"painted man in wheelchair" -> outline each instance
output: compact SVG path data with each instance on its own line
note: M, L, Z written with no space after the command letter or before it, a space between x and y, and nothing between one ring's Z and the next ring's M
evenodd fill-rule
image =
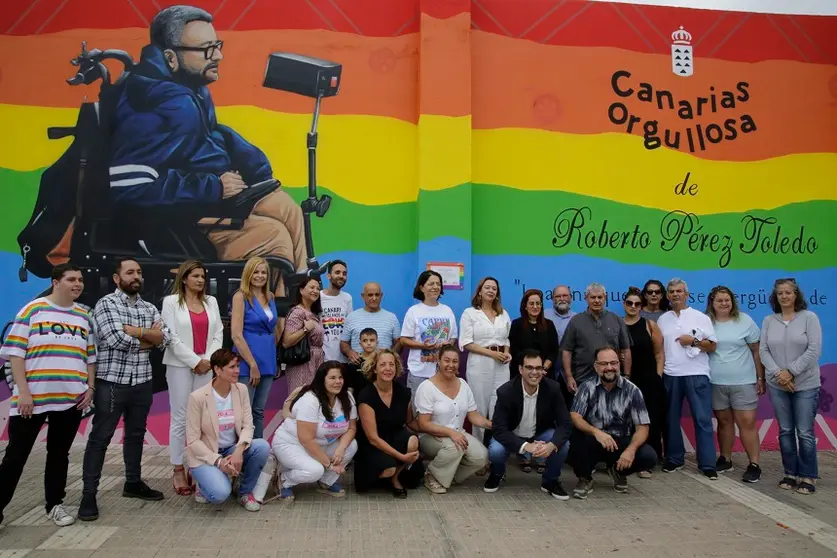
M207 86L218 79L223 44L217 37L210 14L198 8L175 5L158 13L150 27L151 44L143 48L140 60L124 83L111 120L110 201L116 215L151 215L152 222L145 225L195 222L195 227L213 244L219 261L243 261L252 256L280 258L296 271L305 269L307 258L301 207L274 182L271 166L264 153L233 130L217 122L214 105Z

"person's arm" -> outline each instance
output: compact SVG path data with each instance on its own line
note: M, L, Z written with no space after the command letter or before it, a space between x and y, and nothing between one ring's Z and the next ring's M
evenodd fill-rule
M417 326L413 312L411 307L405 316L404 323L401 331L399 340L402 345L410 349L418 349L418 350L426 348L425 344L422 342L414 339L417 333Z
M234 294L232 301L231 320L231 335L233 344L242 360L246 362L250 368L258 368L255 359L244 337L243 333L245 306L245 298L243 292L239 291Z
M323 449L316 441L316 435L318 423L304 421L297 419L297 430L300 443L310 456L321 464L326 468L330 467L331 463L331 458L325 453Z
M210 312L211 320L215 322L217 326L215 329L206 354L210 356L217 350L223 348L224 338L224 327L217 301L215 297L208 297L207 311Z
M418 416L418 420L419 430L424 433L426 433L439 438L451 438L458 434L455 430L433 423L431 414L420 413Z
M665 357L664 350L663 337L659 326L652 320L646 320L652 342L653 350L656 363L656 370L658 375L662 376L664 371Z
M630 348L620 351L620 359L622 363L622 369L625 377L630 378L632 366L632 353Z
M197 459L210 465L217 466L217 462L222 456L209 448L201 439L202 411L203 404L193 393L188 396L188 401L186 417L186 445Z
M391 334L393 342L392 349L396 354L400 354L402 344L400 337L401 326L396 316L392 314L392 329Z
M362 427L367 439L371 445L384 453L397 460L402 462L406 461L406 456L394 448L382 438L378 435L376 417L374 409L367 403L360 403L358 409Z
M498 394L492 418L492 437L502 444L509 453L521 454L525 452L526 440L516 435L509 427L509 418L511 402L509 396Z
M822 352L822 332L821 325L817 316L812 312L807 312L806 321L806 329L808 344L804 353L792 361L788 366L788 370L794 377L808 369L818 361Z
M572 352L565 349L561 349L562 362L562 366L565 377L568 380L572 379L572 372L571 368L572 356Z
M572 433L573 424L560 388L559 386L554 392L552 406L552 411L554 414L555 427L553 437L551 441L556 449L560 449L569 440Z
M409 404L407 407L405 422L406 427L410 430L416 433L421 432L417 418L414 414L413 409L413 405Z
M194 370L199 363L201 359L192 348L183 343L177 332L176 307L178 304L176 296L167 296L163 300L161 317L163 321L172 333L171 340L167 349L173 352L174 355L189 368Z
M268 159L262 150L249 142L229 126L218 124L217 129L222 135L227 152L231 160L232 168L237 170L246 184L251 185L273 178L272 169Z
M458 343L459 332L456 318L452 310L448 306L447 311L451 327L447 341L442 342L447 344L457 345Z
M165 346L169 344L171 340L171 334L169 328L164 322L157 308L148 303L151 309L152 316L151 320L153 325L151 328L141 328L139 339L155 347Z
M619 327L619 334L618 334L620 354L620 360L622 364L622 370L625 377L630 378L632 369L632 354L631 350L632 342L628 328L623 319L617 316Z
M492 430L492 421L481 415L478 410L472 410L467 413L467 418L472 425L476 427L481 428L488 430Z
M282 342L283 347L288 348L292 347L301 342L303 338L307 336L309 332L305 325L305 313L301 308L295 307L287 316Z
M95 306L93 310L93 319L97 339L100 345L110 349L128 352L136 352L142 349L140 339L128 335L124 330L124 325L118 309L110 299L104 297Z
M254 423L248 390L241 384L237 384L238 393L242 411L242 425L239 434L236 449L242 452L248 448L252 443L254 432Z
M763 322L760 335L759 350L760 361L766 372L771 374L772 377L774 375L781 369L775 361L770 352L768 341L769 331L770 324L774 321L771 315L768 315Z
M626 450L631 450L633 454L647 441L649 430L649 425L647 424L635 425L635 431L628 446L627 446Z

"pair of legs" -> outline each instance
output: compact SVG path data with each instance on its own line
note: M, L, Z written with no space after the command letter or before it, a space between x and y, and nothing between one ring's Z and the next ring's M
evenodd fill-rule
M730 462L735 436L735 426L738 427L739 437L751 463L758 464L760 456L760 442L756 425L756 411L758 404L758 396L757 389L755 384L725 386L712 384L712 403L714 412L718 422L717 435L721 456Z
M274 256L283 258L293 263L297 271L306 268L307 253L304 237L304 225L301 207L284 191L280 189L266 196L256 203L250 215L239 230L218 230L209 233L208 238L216 248L220 261L243 261L253 256Z
M205 464L191 469L191 473L198 485L201 495L211 503L220 504L226 501L232 492L232 482L230 477L214 465ZM253 439L252 444L243 452L243 461L238 496L242 497L252 493L270 453L269 444L263 439ZM233 453L235 446L219 450L220 455L225 457Z
M469 353L466 372L468 384L471 388L480 414L485 417L490 419L493 414L493 410L496 403L496 390L505 383L509 381L510 373L508 364L501 363L492 358L474 353ZM485 441L485 432L483 428L473 427L471 432L478 440Z
M282 488L291 488L299 484L319 482L326 486L331 486L336 483L340 476L336 471L328 470L318 461L309 455L307 451L299 442L289 443L281 440L274 439L273 452L282 467L281 478ZM345 451L342 463L345 467L350 463L357 451L357 440L352 440ZM337 440L322 448L328 457L332 457L340 442Z
M684 398L688 401L695 428L697 444L697 456L699 469L704 472L715 471L716 465L716 457L713 427L711 419L712 401L711 397L712 391L709 377L704 375L682 376L670 376L666 374L662 377L667 395L667 416L666 463L682 467L685 461L685 450L680 423L682 406Z
M184 461L186 410L189 394L210 382L212 378L212 373L196 374L188 367L167 366L166 373L170 406L170 461L174 468L174 486L179 495L188 495L192 492L183 465Z
M126 385L97 380L94 400L95 410L92 429L89 435L83 462L83 496L96 496L107 449L115 432L120 419L124 419L123 424L124 431L123 448L126 482L129 486L142 483L141 474L141 461L148 416L153 398L152 381L136 385Z
M612 436L618 447L617 451L608 451L591 435L584 434L574 429L570 444L573 455L573 467L575 475L580 479L591 480L595 465L600 462L604 462L609 468L614 467L624 451L631 443L631 436L620 437ZM652 448L647 444L642 444L636 452L633 463L629 468L619 471L622 475L627 476L637 472L652 469L657 462L658 457Z
M33 446L42 427L48 420L46 465L44 475L45 509L48 514L54 506L62 504L64 500L69 460L69 451L78 430L81 420L81 411L74 407L61 411L52 411L34 414L29 418L14 416L9 418L8 434L9 440L0 468L0 523L3 519L3 511L12 499Z
M636 378L633 374L630 379L639 387L645 401L650 421L648 438L646 442L661 459L663 455L663 442L667 432L666 415L667 397L662 378L652 371L647 377Z
M254 439L260 439L264 438L264 412L268 397L275 377L262 375L258 385L254 387L250 384L249 379L244 377L240 378L241 383L247 383L254 425Z
M428 467L428 471L445 489L449 488L454 481L460 484L488 464L488 451L480 441L468 433L464 433L468 443L467 449L463 450L456 446L450 438L438 438L428 434L422 435L419 442L421 454L433 460Z
M369 445L358 458L355 473L355 485L361 491L368 490L376 479L390 479L393 489L401 493L405 489L401 481L401 473L407 467L405 463L397 460L379 449ZM405 428L387 441L394 449L402 453L408 453L418 451L419 447L418 437ZM420 467L421 463L417 461L410 467Z
M546 468L542 476L542 484L545 485L550 482L559 480L562 468L569 452L569 444L565 443L546 459ZM492 439L489 446L488 451L491 475L502 476L505 474L507 461L510 454L509 450L496 439ZM554 428L535 435L534 440L539 441L547 442L551 441L554 434ZM532 461L532 456L528 453L524 453L521 457L526 461Z
M788 477L794 481L799 480L799 491L805 494L809 494L815 491L815 482L818 477L818 468L816 442L814 427L820 393L820 387L794 392L789 392L769 384L768 390L779 426L779 441L785 477ZM793 488L796 486L790 485L786 488Z

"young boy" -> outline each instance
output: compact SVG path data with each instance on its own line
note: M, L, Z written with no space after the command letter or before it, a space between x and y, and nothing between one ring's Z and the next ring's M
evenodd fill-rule
M355 398L362 388L369 384L363 373L362 368L364 363L377 349L378 338L377 331L373 328L369 327L362 330L359 337L362 351L360 363L355 364L349 363L347 366L346 380L348 383Z

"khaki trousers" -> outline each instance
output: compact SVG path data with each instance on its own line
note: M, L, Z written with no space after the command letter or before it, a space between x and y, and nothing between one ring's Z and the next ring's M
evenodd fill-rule
M458 448L450 438L438 438L424 433L420 438L420 452L425 456L432 459L428 469L438 482L446 488L450 487L453 481L460 484L488 464L488 451L481 442L469 434L462 432L468 440L468 448L464 451Z

